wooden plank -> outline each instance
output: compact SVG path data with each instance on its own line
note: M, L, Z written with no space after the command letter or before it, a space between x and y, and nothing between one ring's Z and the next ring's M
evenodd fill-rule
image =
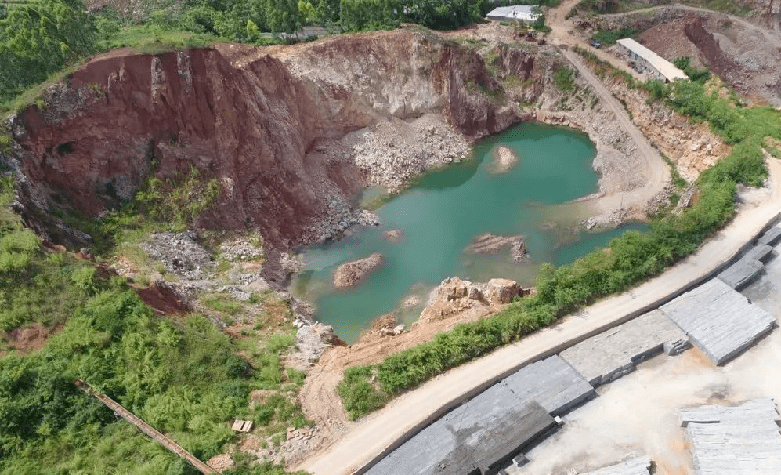
M122 406L104 394L99 392L86 383L80 380L75 380L74 384L88 394L94 397L124 419L134 425L145 434L159 443L168 450L185 460L203 474L212 474L216 472L213 469L195 457L175 442L164 435L127 410Z

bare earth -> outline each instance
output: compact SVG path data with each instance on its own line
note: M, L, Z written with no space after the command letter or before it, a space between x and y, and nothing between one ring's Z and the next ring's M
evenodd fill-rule
M463 394L504 373L552 354L581 340L587 336L620 323L630 314L657 306L672 293L697 284L720 264L733 256L767 224L778 216L781 205L781 163L775 160L769 162L769 186L758 190L750 190L741 194L738 212L734 220L696 253L661 275L626 293L606 299L563 321L559 324L530 336L521 342L502 348L483 358L447 372L415 390L398 397L382 410L357 422L329 449L299 464L297 468L324 475L350 473L358 469L430 415L449 405Z

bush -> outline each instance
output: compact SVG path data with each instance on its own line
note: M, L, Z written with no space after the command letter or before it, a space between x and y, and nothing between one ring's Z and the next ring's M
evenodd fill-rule
M639 32L638 30L631 28L621 28L623 29L609 30L601 30L592 35L592 38L606 45L612 45L622 38L634 38Z
M560 67L554 70L553 75L554 82L557 88L562 91L571 91L574 87L574 83L575 71L568 67Z

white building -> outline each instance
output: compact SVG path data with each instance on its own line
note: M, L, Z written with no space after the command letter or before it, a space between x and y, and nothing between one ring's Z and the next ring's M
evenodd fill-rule
M647 74L654 78L667 82L673 81L676 79L688 79L687 75L668 61L664 59L649 49L630 38L618 39L617 43L623 50L630 61L634 62L635 68L639 71Z
M499 7L488 13L487 17L489 20L506 21L514 21L533 22L537 20L540 15L531 11L539 5L510 5L512 6Z

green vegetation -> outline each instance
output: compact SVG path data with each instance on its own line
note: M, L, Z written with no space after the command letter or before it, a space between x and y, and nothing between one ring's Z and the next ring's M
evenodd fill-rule
M151 233L164 231L181 232L192 227L201 214L213 207L219 198L222 190L218 178L205 179L196 168L192 167L187 175L181 174L165 180L153 176L137 193L133 200L108 213L100 219L91 219L69 210L62 209L53 211L67 224L90 234L94 241L94 251L99 255L106 255L113 251L123 254L128 252L133 253L137 244ZM154 157L152 163L154 167Z
M13 195L10 180L4 179L0 188L0 331L0 473L38 474L43 466L53 473L192 473L192 469L127 423L114 418L111 411L76 388L72 381L77 378L87 381L204 460L219 453L234 436L227 424L235 417L255 420L256 435L281 441L288 426L301 427L309 424L294 399L304 374L282 367L282 356L294 342L292 325L263 334L250 331L246 340L232 341L204 316L194 314L175 320L157 316L120 277L103 278L91 263L75 259L68 254L43 250L35 234L22 228L19 219L8 207ZM24 353L10 331L35 324L55 331L42 350ZM250 460L243 460L230 474L282 474L283 468L269 464L250 466ZM251 389L273 390L265 401L252 407L248 402ZM219 296L220 310L235 311L226 297Z
M433 340L388 357L379 364L348 369L338 391L351 418L357 418L382 406L393 397L426 381L434 376L521 338L602 297L628 289L695 251L703 240L728 222L734 214L737 184L760 186L767 176L761 149L766 137L781 139L781 112L769 107L744 108L730 99L719 98L718 93L707 93L705 84L687 80L676 82L659 92L657 82L648 86L650 100L662 100L694 121L709 121L712 131L734 146L732 153L710 169L703 172L695 183L701 193L695 204L680 215L671 214L655 218L648 233L629 232L611 242L607 250L597 250L567 265L556 268L548 264L543 265L536 282L537 294L520 300L493 317L456 326L452 331L438 334ZM621 80L625 76L580 50L600 75ZM629 76L627 84L637 88L637 83Z
M571 68L564 66L559 67L553 71L553 76L554 82L557 88L562 91L571 91L574 87L575 71Z
M622 38L634 38L639 32L638 30L631 28L621 28L623 29L609 30L600 30L591 37L605 45L612 45Z
M711 78L711 72L704 68L697 68L690 65L690 57L682 57L673 61L673 65L685 72L691 81L704 84L706 82Z

